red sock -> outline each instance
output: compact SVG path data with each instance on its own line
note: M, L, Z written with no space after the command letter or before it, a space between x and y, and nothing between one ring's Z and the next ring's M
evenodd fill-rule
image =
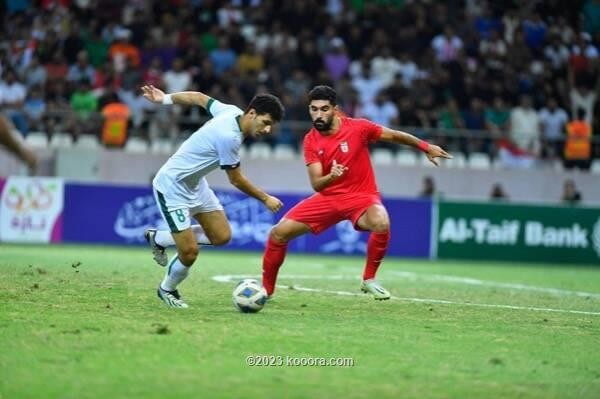
M287 242L283 243L278 242L269 237L263 258L263 276L262 283L269 296L275 291L275 285L279 269L283 262L287 251Z
M367 249L367 258L362 280L366 280L375 278L376 272L387 251L390 235L389 231L379 233L377 232L371 232L368 242Z

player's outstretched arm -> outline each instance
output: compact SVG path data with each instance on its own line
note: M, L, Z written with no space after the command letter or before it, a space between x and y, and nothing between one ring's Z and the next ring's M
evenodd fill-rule
M427 157L434 165L439 166L438 161L434 158L443 158L450 159L453 157L440 147L429 143L416 137L415 136L405 132L391 129L384 127L382 134L379 140L392 143L408 145L419 149L425 153Z
M211 98L202 92L197 92L189 91L166 94L161 90L151 85L145 85L141 87L144 98L152 102L162 104L198 105L206 109Z
M2 145L15 155L27 165L31 173L35 172L38 162L37 155L24 144L20 138L13 134L10 123L2 116L0 114L0 145Z
M253 185L242 173L239 167L232 169L226 169L230 183L239 190L252 197L257 199L262 202L270 211L275 212L279 211L283 207L283 203L277 198L268 194L259 188Z

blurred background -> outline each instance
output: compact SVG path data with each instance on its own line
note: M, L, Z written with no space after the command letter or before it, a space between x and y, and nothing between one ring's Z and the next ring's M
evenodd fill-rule
M365 117L383 125L399 128L446 147L456 157L437 171L428 170L422 156L410 149L379 144L372 149L374 162L395 178L380 176L383 193L408 196L436 193L452 198L505 198L537 202L560 202L568 184L573 184L584 202L600 203L600 188L587 174L600 172L600 140L592 135L586 148L568 151L569 130L586 129L598 132L600 0L513 1L305 0L280 2L265 0L209 1L74 0L52 1L4 0L2 7L2 32L0 38L0 106L29 144L38 148L43 160L36 174L84 180L146 184L161 164L207 117L202 109L156 106L142 99L139 86L150 83L167 91L199 90L243 108L256 92L270 92L282 97L288 113L277 134L261 142L246 141L247 163L256 159L273 161L297 179L288 189L309 189L303 168L284 166L300 157L302 137L309 128L306 93L314 84L327 84L337 88L341 110L351 117ZM3 153L0 163L3 176L21 172L17 163ZM142 168L131 167L130 152L137 155ZM406 170L411 179L395 179Z

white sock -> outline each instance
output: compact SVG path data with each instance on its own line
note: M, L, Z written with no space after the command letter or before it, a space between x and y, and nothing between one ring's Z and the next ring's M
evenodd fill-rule
M175 242L172 235L169 231L165 230L157 230L155 237L155 241L159 246L165 247L174 246ZM191 227L196 237L197 243L203 245L211 245L211 243L204 231L200 225L192 225Z
M175 291L180 283L188 276L190 267L188 267L182 264L177 255L171 260L167 269L166 274L161 284L161 288L167 291Z

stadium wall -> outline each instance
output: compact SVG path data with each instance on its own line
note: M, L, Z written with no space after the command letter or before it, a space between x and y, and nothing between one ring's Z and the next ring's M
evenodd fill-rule
M442 160L442 166L436 169L428 164L412 166L374 164L379 187L385 197L416 197L422 188L422 181L425 176L431 176L434 180L438 191L445 199L462 200L488 200L493 184L500 183L513 201L534 204L556 204L560 201L565 180L572 179L581 193L585 204L600 206L600 174L575 171L559 171L551 168L521 169L476 169L447 167ZM71 182L105 183L147 186L155 173L167 159L167 155L144 153L127 153L122 150L66 148L39 150L42 161L39 176L60 176ZM312 191L303 160L298 158L289 160L267 159L251 159L245 156L242 160L243 171L252 181L269 191L306 195ZM0 175L6 176L22 174L22 168L17 161L0 152ZM232 189L225 173L213 173L207 178L213 188L224 190Z
M383 201L393 219L389 255L416 258L472 259L595 264L600 265L600 208L517 205L418 199L387 198ZM130 245L143 245L143 231L150 226L166 228L156 207L149 187L121 185L71 183L58 178L11 177L6 180L0 179L0 241L48 243L56 242ZM261 203L238 192L216 190L231 223L234 238L226 249L262 251L270 227L304 196L291 193L276 193L285 203L284 209L275 215L269 212ZM355 231L349 222L342 222L318 236L308 235L295 240L289 245L292 252L359 255L366 252L367 234Z

